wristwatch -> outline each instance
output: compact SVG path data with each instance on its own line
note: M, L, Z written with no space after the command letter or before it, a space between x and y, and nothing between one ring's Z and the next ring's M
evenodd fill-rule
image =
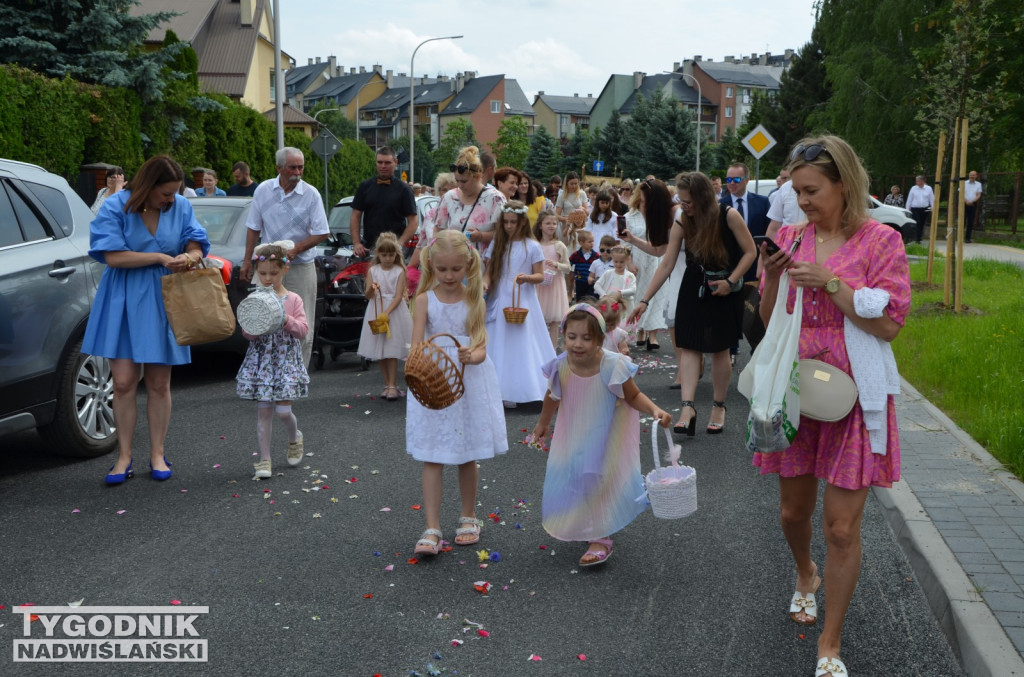
M833 277L827 281L824 287L825 291L829 294L834 294L839 291L840 287L840 278L834 274Z

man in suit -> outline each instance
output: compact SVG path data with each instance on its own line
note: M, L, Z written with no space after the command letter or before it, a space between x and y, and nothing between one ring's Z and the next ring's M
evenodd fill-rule
M743 218L752 236L765 236L769 223L768 212L770 205L768 198L746 190L749 182L749 171L747 165L741 162L736 162L729 166L725 180L728 193L720 199L720 203L735 208ZM744 279L749 282L755 280L757 267L755 263L745 274Z

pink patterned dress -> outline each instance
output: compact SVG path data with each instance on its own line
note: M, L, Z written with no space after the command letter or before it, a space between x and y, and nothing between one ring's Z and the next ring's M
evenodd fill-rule
M887 454L872 454L860 404L856 404L848 416L836 422L823 422L801 417L796 438L788 449L777 453L754 453L753 464L761 468L761 473L793 477L811 474L837 487L856 490L872 486L889 487L900 478L900 444L893 396L889 396L887 406ZM910 307L911 296L908 263L900 234L890 227L870 220L824 261L824 266L854 289L869 287L890 292L887 315L902 327ZM824 289L809 289L804 290L802 327L798 354L801 359L816 358L839 367L852 376L844 335L844 316ZM798 261L815 261L815 224L809 223L794 258ZM775 238L782 249L787 249L800 232L799 228L784 226ZM791 288L788 308L792 309L796 290Z

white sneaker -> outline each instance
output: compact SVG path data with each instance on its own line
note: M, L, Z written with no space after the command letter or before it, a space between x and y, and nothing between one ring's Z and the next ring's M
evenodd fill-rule
M288 445L287 460L289 466L294 466L299 464L302 459L304 452L303 439L303 435L301 431L298 431L297 441Z
M256 478L265 479L272 477L272 465L270 460L264 460L254 463L255 475Z

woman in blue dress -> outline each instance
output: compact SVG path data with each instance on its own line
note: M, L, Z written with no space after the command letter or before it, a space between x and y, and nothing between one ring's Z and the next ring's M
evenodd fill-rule
M90 256L106 264L94 302L83 341L82 352L109 359L114 382L113 407L118 440L118 459L105 478L106 484L120 484L133 475L131 446L137 419L137 390L142 368L145 364L146 410L150 440L150 468L153 479L166 481L172 474L164 455L164 444L171 412L170 378L172 365L190 363L190 348L178 345L166 317L161 292L161 278L166 274L185 270L207 254L210 246L205 229L195 220L190 202L178 193L184 179L182 168L169 156L158 155L146 161L126 188L106 200L91 225Z

